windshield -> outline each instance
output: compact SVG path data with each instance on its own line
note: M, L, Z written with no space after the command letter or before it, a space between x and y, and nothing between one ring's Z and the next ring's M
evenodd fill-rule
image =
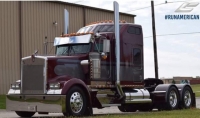
M114 25L100 25L96 27L95 28L93 31L94 33L99 32L114 32ZM122 25L120 25L119 28L120 29Z
M84 27L80 29L79 29L77 33L82 33L91 32L95 33L100 32L114 32L114 25L99 25L97 26L94 28L92 27L94 26L90 26ZM122 25L120 25L119 28L120 29Z
M67 44L69 45L63 45L57 46L56 51L56 55L68 55L81 54L88 53L89 52L91 47L91 43L87 43L89 44L74 44L76 45L72 44L74 45L70 44L71 45Z
M79 29L77 33L83 33L90 32L92 28L92 26L87 26L89 27L84 27L80 29Z

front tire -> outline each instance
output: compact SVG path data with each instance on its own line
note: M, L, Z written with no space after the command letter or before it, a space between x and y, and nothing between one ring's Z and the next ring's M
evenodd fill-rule
M86 96L84 92L80 87L76 86L75 86L71 88L68 92L66 96L66 111L67 109L66 113L62 113L66 116L83 116L87 114L87 105L88 107L87 103L88 103L86 99Z
M36 113L34 112L27 112L19 111L15 111L18 116L23 117L31 117Z
M167 97L166 109L169 110L177 109L179 104L180 99L179 101L180 96L179 98L179 93L177 89L173 86L171 86L168 91L167 94L166 98Z

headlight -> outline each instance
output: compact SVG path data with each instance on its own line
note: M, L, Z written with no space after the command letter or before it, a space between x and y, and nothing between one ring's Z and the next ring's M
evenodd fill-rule
M60 83L50 83L49 88L52 89L60 89Z
M11 89L20 89L20 83L14 83L12 84L11 85Z

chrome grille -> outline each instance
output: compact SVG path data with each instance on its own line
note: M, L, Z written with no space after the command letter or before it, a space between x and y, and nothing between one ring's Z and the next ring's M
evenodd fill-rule
M46 72L45 65L45 59L35 57L34 62L31 57L30 58L22 60L22 82L21 80L22 84L21 93L24 94L44 94L45 92L45 80L44 69Z

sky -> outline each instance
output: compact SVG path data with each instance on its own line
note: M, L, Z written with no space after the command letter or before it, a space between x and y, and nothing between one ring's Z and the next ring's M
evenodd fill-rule
M173 35L161 36L156 36L157 42L158 64L159 78L170 78L176 76L182 76L193 77L200 76L200 33L196 33L192 34ZM166 0L154 0L155 9L155 13L156 35L184 33L200 32L200 20L167 20L165 19L165 15L182 15L186 14L191 15L200 15L200 4L193 8L192 12L184 12L178 13L174 11L177 9L184 3L200 2L200 0L167 0L168 4L164 4ZM135 18L135 24L141 24L143 29L144 45L144 77L146 78L155 77L154 65L153 44L152 31L151 8L150 9L151 4L151 0L116 0L119 4L119 11L122 12L137 15ZM67 2L89 6L100 8L104 9L113 10L113 1L111 0L64 0ZM145 9L139 9L143 7Z

